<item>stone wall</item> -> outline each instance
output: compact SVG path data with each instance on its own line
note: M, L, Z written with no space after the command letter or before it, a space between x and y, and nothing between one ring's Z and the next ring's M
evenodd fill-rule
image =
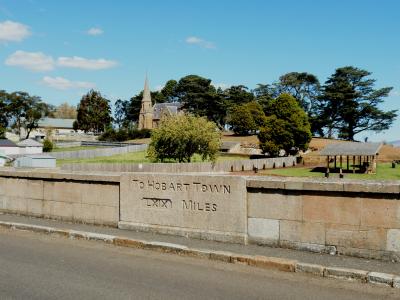
M116 226L119 220L119 176L99 176L51 173L15 172L0 172L0 212L15 213L25 215L87 223Z
M254 243L322 252L338 253L363 257L400 260L400 181L389 181L381 182L348 180L284 178L280 177L249 177L211 174L111 173L70 173L63 171L27 171L2 168L0 172L0 211L41 217L115 226L126 228L229 242Z
M333 181L321 180L279 180L270 178L268 179L252 179L247 181L248 197L248 231L249 241L264 244L322 252L333 252L371 258L400 259L400 182Z

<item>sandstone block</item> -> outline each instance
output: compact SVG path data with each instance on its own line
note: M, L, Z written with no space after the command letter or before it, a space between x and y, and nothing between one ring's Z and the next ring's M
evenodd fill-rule
M361 210L361 200L358 198L332 196L310 195L303 195L303 220L307 222L317 222L330 223L343 224L358 225L360 224Z
M279 239L279 220L268 219L256 218L248 218L248 233L250 237L255 238L259 238L265 240L271 240L278 241Z
M359 270L355 269L340 268L334 267L326 267L325 269L324 276L327 277L331 277L341 279L345 279L356 280L360 281L365 282L367 281L368 271Z
M376 250L386 250L386 237L387 233L385 229L381 228L362 228L358 226L352 225L332 224L326 225L326 243L330 245L334 245L342 247Z
M325 224L321 223L308 223L304 222L292 221L280 220L280 240L292 241L306 243L325 245Z
M323 277L324 275L324 273L325 267L321 265L313 264L298 262L296 265L296 272L313 274L314 275Z
M375 199L371 198L363 198L362 202L361 225L368 226L377 226L387 228L400 228L400 201L396 200Z
M387 250L390 251L400 252L400 229L389 229L387 232Z
M395 276L393 279L393 287L396 288L400 288L400 276Z
M68 202L71 203L81 203L81 195L85 184L73 182L60 182L44 181L44 199L48 201Z
M38 215L42 215L43 211L43 200L28 199L27 202L27 211L29 214Z
M257 256L253 258L255 259L250 262L250 265L254 265L254 266L263 268L272 269L276 269L281 271L290 272L295 272L295 267L298 261L286 259L273 257Z
M297 220L302 220L302 195L286 195L279 192L274 193L248 193L248 213L249 217L272 219Z
M380 285L393 286L393 280L395 276L392 274L388 274L375 272L371 272L369 273L368 274L368 282L371 283Z

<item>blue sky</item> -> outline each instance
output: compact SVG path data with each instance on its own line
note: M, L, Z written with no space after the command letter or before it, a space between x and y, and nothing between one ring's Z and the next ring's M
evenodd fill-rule
M44 101L54 104L66 102L77 105L82 94L93 87L114 101L118 98L127 99L136 94L143 88L145 74L148 73L152 89L157 89L170 79L178 79L189 74L196 74L212 79L214 84L225 87L230 85L243 84L252 89L259 83L272 83L285 73L293 71L304 71L316 74L322 83L339 67L351 65L371 71L377 87L394 86L393 91L382 107L386 109L398 109L400 99L400 17L400 1L341 0L331 1L288 1L164 0L155 1L59 0L44 1L36 0L0 0L0 88L8 91L23 90L42 97ZM370 140L400 140L400 120L397 120L391 129L379 134L363 133L356 138L361 139L368 135Z

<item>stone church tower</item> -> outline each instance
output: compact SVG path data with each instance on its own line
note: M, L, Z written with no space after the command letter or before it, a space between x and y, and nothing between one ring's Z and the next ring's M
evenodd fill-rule
M153 107L151 99L150 89L149 88L147 76L146 76L143 94L143 98L141 104L141 108L139 118L138 128L139 130L144 129L152 129L153 127Z

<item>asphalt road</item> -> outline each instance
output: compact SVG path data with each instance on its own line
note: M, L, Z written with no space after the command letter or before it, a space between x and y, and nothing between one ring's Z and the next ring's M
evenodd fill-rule
M317 278L305 275L259 269L247 266L229 264L154 252L113 246L95 242L73 240L27 232L11 231L0 228L0 299L192 299L349 299L400 299L400 290L374 286L359 283Z

